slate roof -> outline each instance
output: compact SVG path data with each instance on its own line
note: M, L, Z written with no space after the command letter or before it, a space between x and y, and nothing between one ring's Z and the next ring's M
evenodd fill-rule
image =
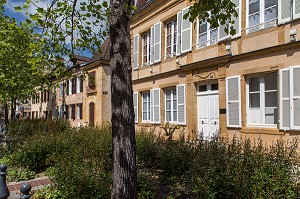
M141 11L147 7L154 2L156 1L154 0L137 0L136 5L137 9L136 13L140 12Z
M108 36L101 46L101 54L99 51L95 51L92 57L89 61L90 62L96 61L96 60L100 59L104 59L109 60L110 58L110 37Z

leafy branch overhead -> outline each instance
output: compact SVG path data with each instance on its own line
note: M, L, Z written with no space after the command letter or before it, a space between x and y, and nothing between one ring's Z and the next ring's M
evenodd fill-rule
M208 22L209 23L211 28L217 28L221 24L222 26L225 25L225 32L231 34L229 35L234 35L236 34L236 30L234 28L235 18L239 17L238 16L238 12L237 14L236 8L239 4L239 0L196 0L190 7L190 9L188 13L183 16L186 20L188 17L191 22L198 18L200 23L204 22Z
M53 0L48 3L41 1L26 0L26 3L21 7L15 7L16 12L24 10L29 17L26 21L27 24L32 26L35 30L35 36L41 38L41 42L44 48L42 52L49 55L48 60L57 60L58 57L73 56L76 51L94 51L100 49L101 41L103 41L107 35L107 16L109 12L109 6L106 0L97 0L82 1L76 0ZM28 9L33 6L36 11L35 13L29 13Z

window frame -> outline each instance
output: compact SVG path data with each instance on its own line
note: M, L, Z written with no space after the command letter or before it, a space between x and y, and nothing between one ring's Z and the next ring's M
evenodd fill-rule
M146 31L146 32L142 34L142 66L146 66L150 65L151 59L151 31L150 30ZM144 48L146 45L146 52L147 50L146 54L144 54L145 52ZM146 38L147 42L145 46L145 37L148 37ZM146 58L147 62L144 61L144 57L146 56Z
M173 123L178 123L178 115L177 117L178 111L178 106L177 91L176 87L172 88L169 88L165 89L165 101L164 99L165 105L165 111L164 109L165 117L165 124L166 122ZM171 109L169 110L167 110L167 100L171 101ZM169 122L167 119L167 111L170 111L171 113L171 119ZM171 95L170 97L172 98L168 99L167 98L167 91L171 91ZM174 112L176 111L176 120L174 120ZM176 110L174 108L174 101L176 101ZM174 99L174 90L175 92L175 96L176 96Z
M146 91L141 93L142 95L142 122L151 122L151 106L150 91ZM144 111L144 102L147 104L146 111ZM146 97L146 101L145 101L144 100L144 94L148 95ZM148 118L144 118L144 113L146 113L147 117Z
M250 13L249 5L250 7L249 1L251 0L246 0L246 27L245 29L247 34L253 33L258 31L276 26L277 26L278 22L278 0L276 4L267 8L265 8L265 1L267 0L258 0L259 2L259 11L252 14L250 15L254 15L255 13L259 13L259 23L250 27L249 24L249 11ZM274 19L267 21L265 21L265 11L273 7L274 7L276 8L276 16ZM253 30L250 29L254 28L253 29Z
M273 72L275 73L268 73L259 75L255 75L247 76L246 79L246 101L247 121L247 126L250 127L261 127L274 128L278 128L279 114L279 93L278 72ZM250 103L250 79L252 78L256 78L258 77L259 79L259 93L260 95L259 100L260 104L259 108L255 107L254 106L253 110L255 109L259 110L260 120L257 124L253 123L250 123L250 110L251 112ZM265 102L266 97L265 81L265 77L272 74L276 76L276 90L267 90L267 92L276 92L277 107L266 107ZM274 124L266 124L265 113L266 113L265 109L267 108L271 108L278 109L274 112L277 114L277 119ZM257 91L253 91L252 93L257 93Z
M165 26L165 58L170 58L176 56L177 49L178 29L177 24L177 20L176 18L166 23ZM168 39L167 41L169 35L170 35L171 39L171 42L169 46L167 44ZM171 25L171 31L169 34L168 32L168 25ZM167 51L167 48L170 47L171 54L170 52L168 55ZM176 28L176 32L175 30Z

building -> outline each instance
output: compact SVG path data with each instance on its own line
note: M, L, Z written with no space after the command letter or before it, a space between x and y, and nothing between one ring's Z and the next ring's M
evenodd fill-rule
M223 26L211 30L208 23L199 23L199 20L191 22L182 18L188 10L191 0L137 0L137 11L133 17L131 26L134 105L136 128L149 127L153 128L157 131L163 132L162 128L168 121L171 125L180 127L176 132L184 131L191 135L209 138L214 135L218 134L231 139L235 136L240 137L261 138L268 142L281 138L285 139L291 139L300 135L300 57L300 0L276 0L272 1L258 0L232 0L237 5L236 9L239 14L235 21L236 36L227 35Z

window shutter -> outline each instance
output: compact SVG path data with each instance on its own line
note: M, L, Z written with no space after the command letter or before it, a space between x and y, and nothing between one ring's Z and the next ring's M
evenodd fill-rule
M177 115L178 123L182 124L186 124L186 108L185 97L186 99L185 92L185 85L183 84L176 86L177 98Z
M291 129L290 128L290 86L289 69L284 69L280 71L280 129L285 130Z
M138 65L139 59L138 61L139 55L138 56L139 49L138 49L139 47L139 43L138 45L139 40L139 36L137 35L135 35L134 38L133 50L134 54L133 59L134 70L138 69Z
M154 123L160 123L160 89L158 88L159 89L154 89L150 91L150 103L151 117L151 121Z
M135 118L134 119L135 123L138 123L138 92L134 92L133 95L133 100L134 110L134 114Z
M161 24L160 22L154 25L154 45L153 43L154 47L154 63L160 62L161 58Z
M152 26L150 32L150 39L149 37L150 45L150 64L153 64L154 58L154 26ZM147 50L148 52L148 48L147 46Z
M230 127L241 127L241 102L240 83L240 76L232 76L234 77L230 77L226 78L226 98L227 104L226 102L227 108L227 126Z
M218 34L219 39L218 37L218 41L222 41L229 38L230 36L230 34L228 33L226 33L225 28L228 27L228 31L230 31L230 28L228 23L223 24L225 25L220 25L218 29L219 33Z
M291 67L290 70L290 86L291 84L290 90L291 96L290 100L291 110L291 128L294 130L299 130L300 128L300 77L300 66L295 66L297 67Z
M285 23L286 22L290 21L291 17L291 0L279 0L278 3L278 23L281 24Z
M69 80L69 95L72 95L72 80L73 79Z
M177 36L176 51L176 55L180 55L181 53L181 29L182 15L182 11L181 11L177 13Z
M235 33L234 37L241 36L241 18L242 14L241 10L242 12L241 6L242 2L241 4L241 0L233 0L233 2L234 2L236 6L236 10L238 14L238 16L236 17L233 16L233 20L236 22L233 24L233 27L236 31L236 35Z
M189 18L185 19L183 19L185 14L188 13L189 9L189 7L188 7L182 10L182 15L181 32L181 53L184 53L192 50L192 24L189 20Z
M300 16L300 0L294 0L293 3L293 17L295 18L299 18Z

